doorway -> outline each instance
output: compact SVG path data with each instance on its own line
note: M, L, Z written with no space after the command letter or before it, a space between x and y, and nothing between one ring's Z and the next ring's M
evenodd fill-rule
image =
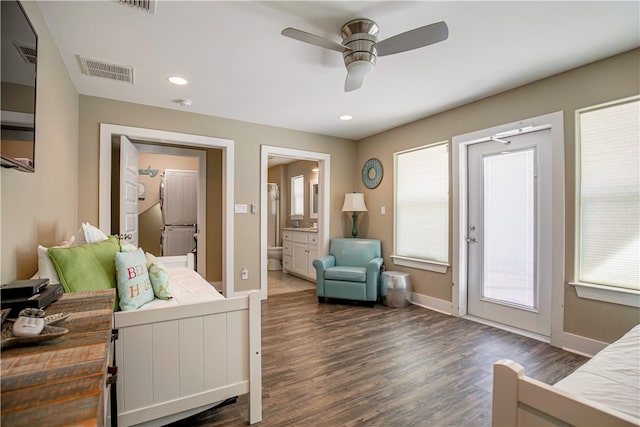
M197 186L193 190L197 198L195 203L197 214L195 225L202 223L207 216L206 205L206 151L171 147L161 147L140 141L134 144L139 153L139 169L140 173L138 179L141 186L138 197L139 209L138 221L139 225L139 245L156 256L177 255L183 255L188 252L196 252L207 249L207 236L200 233L200 227L195 227L196 239L189 238L185 240L183 245L175 245L167 239L166 229L172 225L172 221L166 220L164 213L166 206L162 197L162 188L163 176L167 170L176 171L188 171L195 172L199 178ZM196 269L203 277L207 277L204 268L207 263L199 262ZM166 252L171 246L174 252ZM194 202L191 198L189 203L193 206ZM200 211L199 207L205 208Z
M268 245L268 212L269 208L268 195L268 178L269 158L277 157L295 160L305 160L317 162L318 166L317 181L317 190L318 194L317 205L318 211L317 218L312 219L318 224L318 252L320 256L325 255L329 245L330 225L329 211L330 179L330 155L322 153L262 145L261 150L261 168L260 197L261 231L260 246L261 250L260 267L261 299L267 299L268 293L267 249Z
M222 151L222 220L223 228L222 245L223 249L222 260L222 268L223 294L227 297L236 296L233 271L234 253L233 249L234 221L233 205L234 197L234 141L225 139L157 130L107 124L100 124L100 157L99 180L99 228L106 233L110 233L112 216L111 195L112 179L111 181L112 142L113 138L124 134L136 141L147 141L159 146L175 146L197 148L214 148ZM200 233L206 233L206 220L200 226Z
M452 314L561 346L563 337L564 265L564 132L562 111L453 137L452 147L453 287L452 299L453 305ZM512 249L502 237L514 235L518 229L517 250ZM513 320L516 315L524 314L528 321ZM504 262L507 257L502 251L507 251L511 263ZM514 282L530 286L512 287ZM542 141L537 146L534 140Z

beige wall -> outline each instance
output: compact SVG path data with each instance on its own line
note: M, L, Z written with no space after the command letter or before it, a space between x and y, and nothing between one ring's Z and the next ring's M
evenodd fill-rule
M636 50L567 72L439 114L408 124L358 142L356 164L361 167L368 158L375 157L382 161L384 168L384 177L379 187L369 191L359 182L359 191L363 191L369 211L363 218L366 226L362 228L368 237L382 239L386 268L408 271L412 274L412 282L416 292L448 301L452 300L452 283L451 268L446 274L442 274L395 266L390 258L393 242L393 152L445 140L451 141L453 136L558 111L564 111L565 141L566 242L565 267L565 331L595 339L610 342L640 321L640 311L635 308L577 298L574 288L566 283L573 279L574 247L575 138L574 123L575 110L584 107L630 96L640 94L640 50ZM355 168L350 180L359 179L360 168ZM387 215L380 215L380 206L385 206Z
M80 96L79 155L79 192L84 196L78 207L78 217L85 221L98 223L98 194L99 124L106 123L195 134L235 140L235 203L250 204L260 202L260 145L276 146L331 154L331 226L330 231L331 237L340 234L340 197L335 194L344 194L344 183L352 180L349 170L355 162L355 142L348 140L301 132L174 110L141 105L85 96ZM236 290L259 289L260 245L260 216L248 214L235 215L234 250L235 264L233 271ZM243 266L249 269L249 280L240 280L240 270ZM218 221L209 215L214 209L207 209L209 221Z
M37 270L37 260L36 249L38 244L50 246L68 238L78 230L77 212L78 200L78 95L67 73L54 42L37 5L33 2L22 2L24 7L38 34L38 60L36 126L35 173L27 173L5 169L1 170L1 226L0 230L1 252L1 266L0 279L3 284L17 278L30 278Z

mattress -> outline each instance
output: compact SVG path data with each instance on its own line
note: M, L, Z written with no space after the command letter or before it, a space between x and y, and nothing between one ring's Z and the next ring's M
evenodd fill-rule
M165 300L155 299L137 309L142 310L156 309L181 305L185 305L215 300L225 298L211 284L203 279L198 273L191 269L179 267L181 268L168 268L170 287L173 299L169 300Z
M636 423L640 424L640 325L637 325L617 341L607 346L586 363L564 379L555 384L556 387L570 393L616 410L635 418Z

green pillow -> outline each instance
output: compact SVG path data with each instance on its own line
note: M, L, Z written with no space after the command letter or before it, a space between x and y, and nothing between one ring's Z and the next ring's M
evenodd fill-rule
M156 257L149 253L146 253L146 261L149 274L155 297L165 300L169 300L173 298L171 292L171 288L169 280L169 273L164 264L157 261Z
M115 260L117 275L117 284L120 308L124 311L134 310L154 299L154 294L147 268L145 255L143 250L139 248L133 252L117 252L115 255Z
M119 252L120 246L117 237L111 236L105 241L65 248L49 248L48 251L65 292L72 292L110 289L116 287L115 264L114 255ZM116 310L118 304L116 300Z

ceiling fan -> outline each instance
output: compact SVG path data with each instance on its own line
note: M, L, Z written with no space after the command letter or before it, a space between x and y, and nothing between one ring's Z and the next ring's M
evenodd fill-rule
M407 31L378 42L379 27L374 21L367 19L355 19L344 24L341 30L342 43L338 43L328 39L294 28L286 28L280 33L284 36L317 46L342 53L347 71L347 75L344 88L345 92L353 91L361 87L365 78L374 68L377 57L399 53L427 46L446 40L448 36L448 27L444 21L435 23Z

